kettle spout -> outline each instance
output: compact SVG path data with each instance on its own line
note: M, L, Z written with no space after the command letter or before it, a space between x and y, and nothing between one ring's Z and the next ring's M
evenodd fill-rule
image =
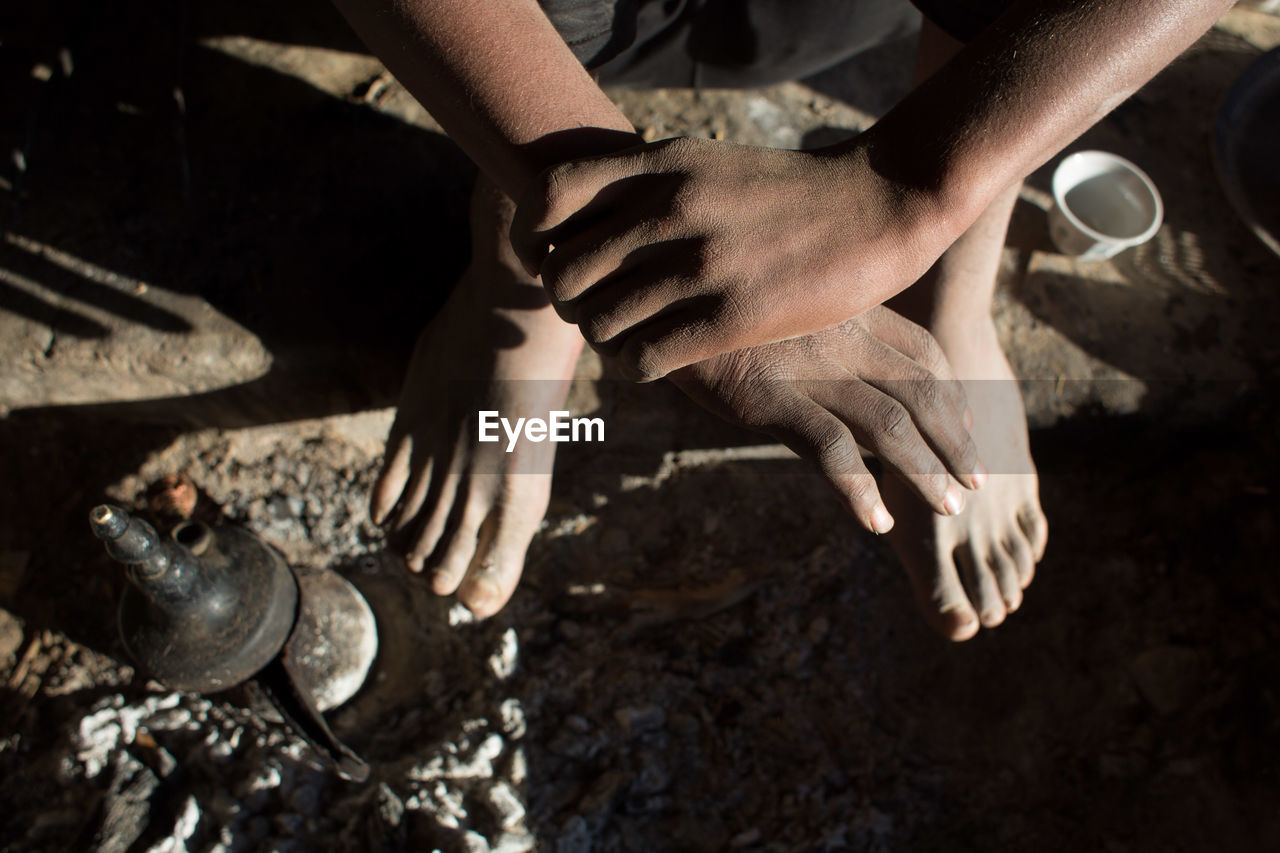
M173 542L161 539L153 527L144 520L132 517L122 508L103 503L91 510L89 518L91 530L104 543L107 553L114 559L130 566L131 579L151 597L166 600L180 601L192 594L198 575L197 562L185 548Z

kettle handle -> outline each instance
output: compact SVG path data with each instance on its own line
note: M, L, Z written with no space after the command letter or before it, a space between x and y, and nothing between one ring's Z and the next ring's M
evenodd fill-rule
M310 746L332 763L341 777L349 781L364 782L369 777L370 768L363 759L336 737L306 691L300 690L298 678L291 665L291 636L280 654L272 660L254 677L271 703L295 732Z

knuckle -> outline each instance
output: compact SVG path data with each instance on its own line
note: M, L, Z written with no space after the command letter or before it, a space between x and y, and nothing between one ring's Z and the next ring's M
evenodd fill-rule
M925 374L911 380L913 401L922 413L937 416L946 408L947 403L945 394L940 382L931 374Z
M622 363L639 377L640 381L648 382L662 378L668 371L658 343L650 340L633 338L623 349L621 356Z
M563 195L571 164L561 164L543 170L536 179L532 194L541 217L533 223L534 230L541 230L556 208Z
M856 474L848 478L845 491L852 503L859 506L870 505L879 501L879 494L874 478L869 474Z
M689 182L683 182L675 191L672 196L669 209L670 218L677 224L683 224L695 220L699 211L704 205L696 187L690 186Z
M728 293L718 298L708 317L710 324L709 337L720 350L736 350L740 341L755 325L751 321L741 298Z
M910 415L903 405L896 402L890 402L883 407L876 417L877 431L880 441L889 445L901 445L909 439L914 429Z
M931 371L936 373L938 368L945 364L945 357L940 346L932 335L924 327L914 326L909 337L916 359Z
M736 419L749 428L778 432L787 417L786 410L779 411L775 403L771 401L769 393L772 380L763 376L747 376L729 380L723 389L725 403Z
M581 318L579 322L580 331L585 339L593 345L599 345L613 338L617 333L616 324L610 316L602 312Z
M816 428L810 438L816 460L820 467L832 475L843 473L854 467L855 460L860 460L856 444L847 430L835 424L825 423L821 426Z

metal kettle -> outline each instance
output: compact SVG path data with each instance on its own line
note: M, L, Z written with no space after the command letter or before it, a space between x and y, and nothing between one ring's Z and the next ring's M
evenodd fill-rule
M163 539L152 525L118 507L103 504L90 511L90 526L111 557L127 565L128 584L121 598L118 617L119 633L130 656L159 681L175 690L210 694L253 680L288 723L319 752L333 762L341 776L360 782L368 776L368 765L331 732L321 713L346 701L359 689L376 656L377 630L371 609L356 589L333 571L290 568L279 552L251 532L234 526L211 527L199 521L182 521Z

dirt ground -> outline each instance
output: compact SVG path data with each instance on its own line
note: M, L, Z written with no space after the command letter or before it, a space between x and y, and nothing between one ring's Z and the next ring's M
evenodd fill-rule
M1276 569L1280 264L1235 217L1213 174L1207 141L1218 101L1255 56L1280 43L1280 17L1236 9L1183 58L1072 147L1110 149L1141 163L1165 195L1166 223L1152 243L1089 267L1054 254L1044 229L1048 167L1027 181L1007 248L995 313L1028 403L1052 542L1023 608L1005 625L961 646L938 641L915 614L904 575L887 545L859 531L800 462L764 440L712 421L670 387L613 384L585 358L573 401L607 420L608 442L561 452L551 508L512 606L483 625L401 572L365 509L411 340L464 265L467 163L325 5L130 1L96 10L56 2L0 12L0 146L13 153L0 201L0 498L0 845L6 850L1037 850L1176 851L1273 849L1280 841L1280 581ZM287 731L247 709L242 693L205 697L172 693L133 669L114 630L123 578L87 530L87 509L106 498L136 508L149 482L178 470L194 478L206 510L258 532L296 564L338 569L366 594L380 622L380 654L367 687L329 722L373 767L368 783L342 782ZM812 80L750 92L615 93L647 139L686 133L780 146L823 145L866 126L905 90L911 49L892 44Z

